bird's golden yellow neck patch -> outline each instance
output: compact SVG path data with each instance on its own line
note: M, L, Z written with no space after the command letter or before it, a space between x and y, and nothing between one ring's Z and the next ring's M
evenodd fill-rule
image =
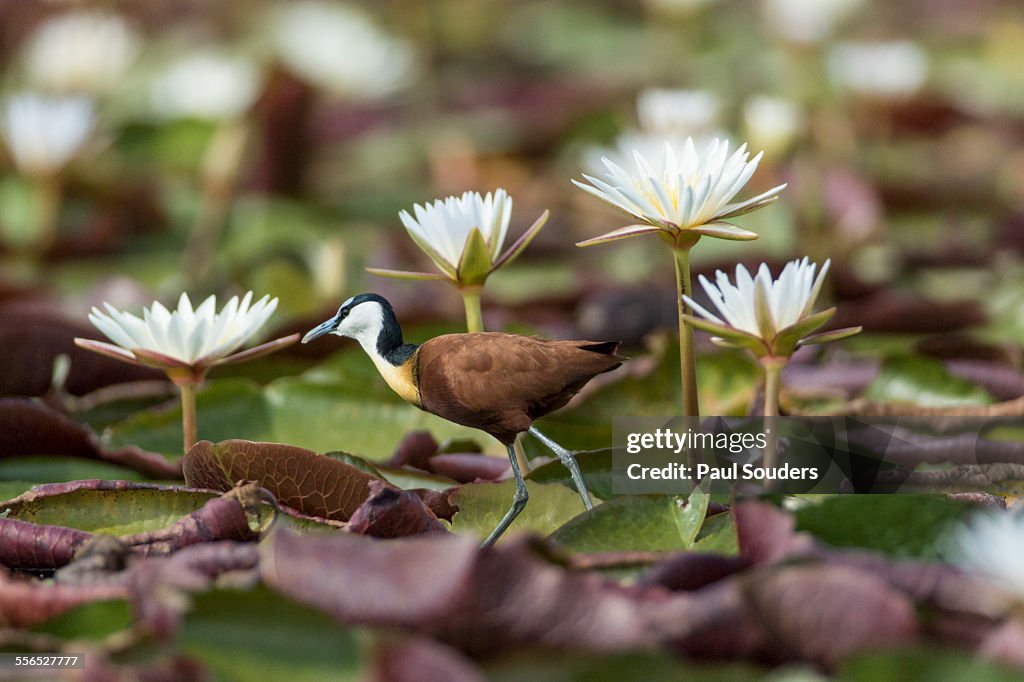
M392 390L405 400L417 406L421 406L420 394L417 388L414 375L415 356L399 366L393 365L385 359L376 354L372 354L371 357L378 371Z

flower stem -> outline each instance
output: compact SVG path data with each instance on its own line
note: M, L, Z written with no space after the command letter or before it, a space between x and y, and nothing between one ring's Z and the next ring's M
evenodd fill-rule
M762 359L761 363L765 371L765 393L764 408L766 444L762 464L765 468L773 469L778 466L778 447L777 418L779 414L779 396L781 385L781 373L787 361L786 358L769 357Z
M182 407L184 452L187 453L197 440L196 417L196 383L179 383Z
M683 319L683 314L691 314L689 307L682 298L683 295L691 295L689 256L689 248L673 248L677 289L677 302L679 318L680 364L683 415L696 417L700 415L696 371L696 360L692 328Z
M479 332L484 331L480 301L481 291L481 287L465 287L459 289L464 301L467 327L467 332Z
M765 390L764 417L775 417L779 416L779 396L781 385L781 374L782 370L785 365L785 360L780 361L778 358L766 358L762 362L765 372Z

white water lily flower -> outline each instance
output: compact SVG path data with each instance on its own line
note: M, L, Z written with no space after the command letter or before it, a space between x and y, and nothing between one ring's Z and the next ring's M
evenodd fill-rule
M451 268L456 268L461 259L465 244L474 228L480 230L493 259L503 244L511 216L512 200L502 188L483 197L477 192L466 192L460 197L449 197L444 200L436 200L433 204L415 205L413 209L414 216L404 210L399 213L402 223L417 241L425 242L434 248Z
M261 77L255 65L244 58L208 48L182 57L168 66L164 71L156 76L152 84L151 99L154 111L166 118L194 118L210 120L230 119L243 115L253 103L259 91Z
M972 515L969 524L959 525L948 535L944 552L949 559L963 568L988 579L1024 603L1024 515L1018 511L993 511Z
M391 36L378 27L361 11L354 7L315 0L303 0L298 2L283 2L274 10L270 27L273 43L280 59L297 75L314 85L343 96L355 98L375 98L390 94L409 84L414 70L414 54L408 43Z
M778 278L774 280L766 264L762 264L754 277L743 265L737 265L734 285L723 271L717 271L714 284L702 275L699 280L718 312L712 313L687 295L682 298L700 317L685 316L690 323L715 335L715 340L725 345L746 347L759 356L789 357L798 345L836 340L859 332L861 328L851 328L809 336L814 331L826 323L835 313L835 308L812 314L813 306L820 292L830 264L827 260L815 277L817 266L805 258L787 264Z
M233 296L220 312L216 312L216 296L211 296L194 309L187 294L182 293L176 309L169 310L158 302L143 311L142 317L118 310L107 302L105 312L93 307L89 320L116 345L93 340L75 339L76 345L125 361L164 369L173 380L194 383L212 366L258 357L295 341L298 335L278 340L232 355L264 325L276 308L278 299L265 296L253 304L253 293L248 291L242 299Z
M590 173L599 173L605 170L604 157L621 167L630 165L637 153L645 159L656 165L653 169L656 176L664 173L660 165L664 158L664 147L666 143L682 150L688 137L693 138L695 146L704 147L716 136L722 135L718 128L719 120L720 100L713 92L703 90L661 89L646 89L637 96L637 117L639 129L626 131L617 136L613 147L592 147L585 153L584 164Z
M645 132L672 135L690 136L695 138L710 135L719 122L720 100L714 93L704 90L670 89L655 88L642 91L637 98L637 111L640 128Z
M48 20L31 36L24 53L26 72L34 86L50 91L69 92L105 93L115 88L126 71L134 61L140 47L140 37L122 16L98 11L74 11Z
M807 44L820 42L828 38L833 32L838 24L853 13L863 4L865 0L763 0L762 6L766 22L773 31L785 39L794 43Z
M506 237L511 216L512 200L503 188L482 196L476 192L466 192L460 197L454 196L428 204L414 206L412 215L403 209L399 216L410 236L438 267L443 274L405 272L368 268L370 272L387 276L417 279L449 279L460 285L481 285L492 271L509 262L521 252L542 227L548 216L547 210L504 254L500 253Z
M784 152L801 132L805 124L804 113L795 101L784 98L760 95L751 98L746 101L743 108L743 119L747 137L758 147L765 150L766 155L770 157Z
M863 96L884 99L901 99L911 96L923 86L928 74L928 56L918 45L909 41L894 41L878 43L844 43L835 46L828 55L827 64L830 76L838 86Z
M11 96L4 104L0 129L14 163L23 174L30 175L53 175L63 169L83 148L95 125L95 111L91 100L82 96L52 96L29 92L23 92Z
M702 153L698 153L692 138L687 138L681 147L665 142L660 159L654 161L634 151L635 169L631 172L608 158L604 159L607 181L583 174L589 185L573 180L577 186L635 218L644 224L631 225L582 242L577 246L585 246L657 232L675 248L689 248L702 236L736 240L757 239L756 234L727 223L726 219L745 214L774 202L786 185L780 185L747 201L730 203L755 172L762 155L758 154L751 160L744 144L731 154L729 141L716 138L710 142Z
M682 136L659 133L646 133L634 130L621 133L615 138L614 147L594 146L586 150L584 156L584 166L589 173L596 174L606 170L606 159L621 167L627 166L633 162L636 154L655 163L654 171L656 175L663 173L660 164L664 159L664 148L667 143L676 148L682 148L686 141L687 135Z

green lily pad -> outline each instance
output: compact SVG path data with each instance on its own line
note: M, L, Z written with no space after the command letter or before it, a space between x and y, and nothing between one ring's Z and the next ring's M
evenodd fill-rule
M86 603L58 615L35 627L33 631L52 635L65 640L79 639L100 640L113 633L130 629L134 621L134 614L130 603L123 599L112 599Z
M878 680L900 680L908 682L957 682L964 679L973 682L1014 682L1020 679L1020 670L991 661L982 659L971 653L946 650L917 648L909 650L870 654L853 657L842 666L836 678L842 682L874 682Z
M214 590L192 597L192 606L177 634L176 644L180 651L204 664L220 678L248 682L290 680L296 681L345 680L361 679L359 672L364 661L360 647L353 633L317 610L294 602L266 588L261 587L248 591Z
M612 455L609 450L586 452L576 455L576 459L588 489L592 496L602 499L609 499L613 496L612 487ZM561 462L556 460L542 465L532 470L525 478L540 483L560 483L575 491L575 487L568 470Z
M863 396L872 401L902 403L932 407L948 407L962 405L986 405L994 402L991 396L982 388L965 379L954 377L948 373L942 363L931 359L913 356L898 356L887 359Z
M73 457L45 456L26 456L0 460L0 480L11 480L32 481L39 483L92 479L123 480L144 480L143 475L134 470L107 462Z
M209 493L154 487L135 487L121 490L80 488L41 496L9 505L9 518L40 524L69 527L92 532L118 535L139 533L164 528L201 507L215 495Z
M455 437L478 437L481 432L457 425L403 403L376 402L358 393L358 387L348 384L316 384L300 379L289 378L273 382L265 391L269 412L271 437L267 439L291 444L321 452L341 449L362 454L371 461L387 459L407 432L414 430L428 430L438 441ZM494 438L481 439L494 454L504 454L504 449Z
M830 545L875 550L901 557L928 559L940 558L936 543L951 525L969 513L974 508L967 503L942 496L900 495L854 495L830 497L819 504L806 505L795 513L798 530L809 532Z
M585 514L572 519L553 533L551 539L564 548L578 552L633 551L669 551L686 549L693 543L707 508L707 495L699 492L693 499L694 505L684 505L684 498L659 495L625 495L614 498Z
M706 519L700 529L692 546L692 550L734 556L738 555L739 551L738 542L732 517L730 513L719 513Z
M199 439L216 441L232 439L270 440L269 426L270 420L265 400L258 385L245 379L210 380L197 394L197 431ZM147 410L111 427L105 434L106 446L113 448L133 445L174 458L183 456L181 411L179 406L167 409Z
M34 481L14 480L9 481L4 481L0 482L0 500L8 500L18 496L34 487L38 482ZM4 511L0 506L0 514Z
M514 481L509 480L498 483L483 482L462 485L451 494L452 503L460 509L453 519L452 528L455 532L487 537L511 506L515 487ZM569 520L585 511L582 500L577 493L561 485L526 482L529 500L525 508L510 527L509 532L530 531L545 535L549 534Z
M442 491L457 486L458 482L445 476L399 467L381 466L376 468L379 475L393 485L403 489L425 489Z

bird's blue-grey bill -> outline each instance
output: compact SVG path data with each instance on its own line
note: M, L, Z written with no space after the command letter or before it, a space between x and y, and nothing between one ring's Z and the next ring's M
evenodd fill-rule
M301 341L304 344L331 332L334 328L334 320L333 318L322 323L305 334Z

